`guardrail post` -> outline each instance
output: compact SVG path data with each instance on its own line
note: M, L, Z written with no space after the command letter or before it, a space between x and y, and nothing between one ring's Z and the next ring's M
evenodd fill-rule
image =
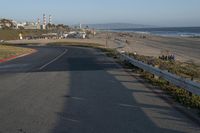
M159 79L160 77L154 74L153 75L154 80L155 79ZM158 68L159 68L159 65L156 65L153 67Z
M193 96L193 93L188 91L189 92L189 96Z

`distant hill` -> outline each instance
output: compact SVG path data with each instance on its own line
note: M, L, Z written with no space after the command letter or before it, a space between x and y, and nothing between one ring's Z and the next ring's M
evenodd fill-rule
M117 29L128 29L143 28L155 28L155 26L147 25L136 24L124 23L108 23L104 24L83 24L82 27L86 27L87 25L89 28L102 29L106 30Z

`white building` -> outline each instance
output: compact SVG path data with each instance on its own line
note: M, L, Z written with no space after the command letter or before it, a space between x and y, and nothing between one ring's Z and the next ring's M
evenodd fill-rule
M20 27L24 27L26 24L26 22L20 22L16 24L16 28L19 29Z
M24 29L37 29L37 27L35 23L33 22L26 22L25 26L24 24Z
M79 32L78 35L79 38L84 39L85 39L87 35L86 32Z
M72 31L67 34L63 34L64 38L76 38L85 39L87 35L86 32L80 32Z
M9 27L9 28L13 26L13 24L12 20L6 19L0 19L0 26L1 28L5 27Z

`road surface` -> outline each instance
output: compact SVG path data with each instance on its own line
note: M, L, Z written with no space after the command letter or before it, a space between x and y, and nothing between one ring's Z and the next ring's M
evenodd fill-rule
M31 55L0 64L0 133L196 133L200 132L198 125L194 122L175 109L157 94L153 92L151 87L147 84L140 81L142 80L136 76L131 76L126 72L117 64L98 50L89 48L71 47L33 47L39 51Z

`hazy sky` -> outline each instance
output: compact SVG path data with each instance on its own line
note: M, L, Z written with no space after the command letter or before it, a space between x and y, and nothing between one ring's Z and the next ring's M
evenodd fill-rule
M53 16L53 22L56 23L75 24L80 23L99 23L122 22L138 24L143 24L159 26L200 26L200 0L0 0L0 18L10 18L15 19L21 21L35 21L38 17L41 18L43 13L50 14Z

